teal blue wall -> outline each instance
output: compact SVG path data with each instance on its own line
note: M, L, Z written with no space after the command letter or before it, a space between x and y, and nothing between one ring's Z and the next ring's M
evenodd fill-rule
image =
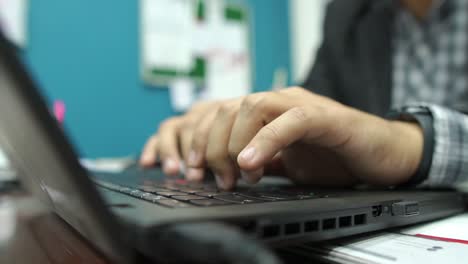
M92 0L42 0L30 2L29 41L25 54L26 60L49 99L63 99L67 105L66 127L82 156L92 157L137 154L145 140L157 127L162 120L174 114L171 109L167 89L153 89L144 85L139 78L139 68L138 1ZM256 76L254 86L257 91L270 87L273 72L278 67L285 67L290 70L288 0L248 0L254 20L255 32L254 47Z

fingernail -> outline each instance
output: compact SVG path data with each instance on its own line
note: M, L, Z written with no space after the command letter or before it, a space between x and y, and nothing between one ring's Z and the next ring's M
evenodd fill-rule
M246 149L245 149L241 152L239 156L240 156L240 158L247 161L252 159L254 156L256 151L254 147L250 147Z
M191 169L188 169L186 176L188 180L193 181L197 181L202 179L203 177L203 171L200 169L195 169L189 168Z
M216 174L215 175L215 179L218 187L222 188L220 189L225 189L225 184L223 178Z
M198 156L196 152L192 150L191 152L190 150L188 161L189 164L187 165L193 166L197 166L198 160Z
M164 171L169 172L173 172L178 170L179 168L178 164L177 163L174 159L166 159L164 162L163 167L164 165Z

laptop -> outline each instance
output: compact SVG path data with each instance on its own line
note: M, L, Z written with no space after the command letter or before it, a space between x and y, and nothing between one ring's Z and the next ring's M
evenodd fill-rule
M304 241L319 241L422 222L459 213L464 210L463 195L453 191L369 190L350 190L316 189L292 184L274 177L267 177L259 184L252 186L242 184L232 192L223 192L217 189L213 180L200 183L188 182L182 178L168 178L158 169L144 171L135 166L121 173L93 173L83 168L63 131L49 112L36 84L15 54L15 49L0 35L0 146L7 154L23 185L102 253L114 262L129 263L135 254L151 259L156 250L152 242L156 231L173 224L212 221L220 221L237 227L244 232L273 246Z

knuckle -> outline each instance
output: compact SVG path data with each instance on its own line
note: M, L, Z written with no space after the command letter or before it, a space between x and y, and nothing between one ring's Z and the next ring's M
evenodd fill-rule
M291 111L292 116L298 120L300 122L305 122L309 120L309 115L305 107L294 107L296 108L292 108Z
M217 115L223 117L225 117L230 116L234 114L236 110L233 104L227 103L222 105L218 108L218 112Z
M275 125L271 124L267 126L265 126L262 130L261 136L264 140L269 141L271 141L276 142L281 144L281 138L279 132L279 130Z
M160 124L159 129L160 130L164 130L172 128L179 119L180 118L170 118L165 120Z
M146 145L149 146L155 145L155 144L158 140L158 134L153 134L147 141Z
M193 128L196 124L196 120L195 122L194 118L186 118L181 122L180 123L179 127L182 129L186 130L193 129Z
M260 93L251 95L245 97L241 104L241 108L242 108L244 112L249 113L258 112L256 111L261 111L261 110L265 104L266 98L265 93Z
M203 109L207 106L208 106L209 103L207 102L198 102L194 104L190 109L191 113L193 111L197 111Z
M206 129L198 128L200 129L196 129L193 135L192 143L192 147L196 150L204 149L207 143L207 140L209 135L209 131Z
M247 110L252 109L255 105L257 101L257 97L256 99L254 95L248 95L242 100L241 105L242 108Z

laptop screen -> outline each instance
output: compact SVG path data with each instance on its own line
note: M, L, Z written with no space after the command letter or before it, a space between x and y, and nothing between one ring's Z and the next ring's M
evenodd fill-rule
M4 150L25 187L43 202L53 208L56 213L103 253L114 261L122 262L127 255L122 243L123 239L115 236L122 232L112 232L118 227L116 222L110 213L105 207L103 201L88 178L86 172L80 165L71 146L68 142L62 131L50 114L33 81L15 55L15 50L0 33L0 148Z

